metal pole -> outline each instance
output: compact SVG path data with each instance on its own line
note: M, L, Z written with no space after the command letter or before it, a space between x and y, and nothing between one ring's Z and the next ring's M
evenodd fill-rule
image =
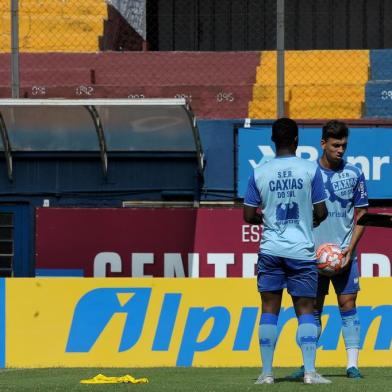
M284 37L285 39L284 10L284 0L277 0L277 71L277 114L279 118L285 116L285 55L285 44Z
M19 98L20 79L19 76L19 25L18 4L18 0L11 0L11 67L12 89L12 98Z

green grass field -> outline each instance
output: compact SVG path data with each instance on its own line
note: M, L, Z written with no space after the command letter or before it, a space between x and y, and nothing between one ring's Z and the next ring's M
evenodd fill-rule
M124 391L128 390L144 392L155 391L206 391L210 392L217 391L255 391L260 389L283 392L296 390L317 391L325 390L351 392L371 391L382 392L392 392L392 368L361 368L365 378L361 380L352 380L345 377L344 368L320 368L320 373L332 380L333 384L327 385L304 385L300 382L288 382L284 380L284 376L292 372L293 368L279 368L275 370L276 383L272 385L253 385L259 373L259 369L255 368L138 368L134 369L120 368L57 368L35 369L6 369L0 370L0 391L119 391ZM82 379L91 378L100 373L109 376L119 376L130 374L137 378L145 377L149 378L149 383L136 385L128 384L85 385L78 382Z

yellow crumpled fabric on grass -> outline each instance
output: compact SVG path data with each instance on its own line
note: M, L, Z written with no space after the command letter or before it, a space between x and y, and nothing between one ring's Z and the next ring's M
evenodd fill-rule
M104 384L125 383L140 384L147 383L149 382L147 378L141 378L137 379L130 375L128 375L117 377L109 377L102 374L98 374L98 375L90 379L85 379L80 381L80 383L85 384Z

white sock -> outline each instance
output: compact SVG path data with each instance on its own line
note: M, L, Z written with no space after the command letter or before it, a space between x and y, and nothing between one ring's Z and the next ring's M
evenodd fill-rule
M347 351L347 358L348 362L347 365L347 369L351 367L359 368L358 367L358 357L359 349L355 348L349 348L345 351Z

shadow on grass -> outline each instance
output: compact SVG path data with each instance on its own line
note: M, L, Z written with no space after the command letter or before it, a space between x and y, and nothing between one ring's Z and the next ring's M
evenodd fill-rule
M275 378L274 379L274 384L283 383L303 383L303 381L301 380L289 380L284 377L277 377ZM258 378L252 378L252 382L255 383L257 379Z

